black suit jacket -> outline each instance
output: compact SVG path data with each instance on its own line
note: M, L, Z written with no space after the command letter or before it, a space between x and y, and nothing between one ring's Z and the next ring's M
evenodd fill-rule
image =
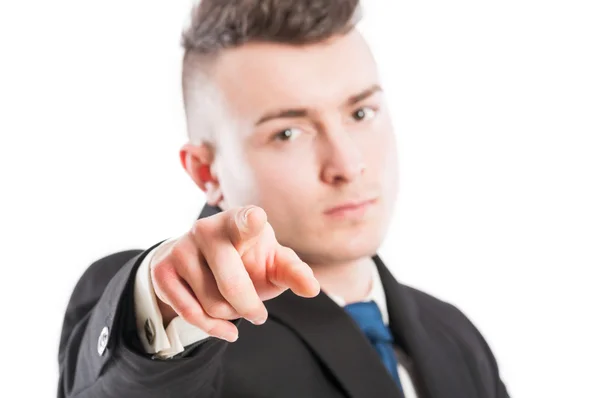
M270 318L263 326L254 326L244 320L236 321L239 331L239 340L232 344L212 338L189 347L177 357L167 360L153 359L143 351L136 332L133 297L133 281L138 265L153 247L145 251L135 250L117 253L97 261L88 268L74 289L65 315L59 350L60 377L57 397L195 397L199 398L270 397L350 397L354 398L399 397L399 393L372 346L344 310L323 293L312 299L301 298L288 291L266 303ZM483 337L469 320L455 307L396 281L379 257L375 257L386 295L392 333L396 341L412 360L415 370L415 383L420 398L505 398L509 395L500 377L495 359ZM205 206L200 218L219 212L217 208Z

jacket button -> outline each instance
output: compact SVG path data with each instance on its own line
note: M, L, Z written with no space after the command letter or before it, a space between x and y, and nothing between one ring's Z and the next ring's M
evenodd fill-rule
M102 356L106 350L106 349L108 342L109 335L109 331L108 327L104 327L102 330L98 339L97 349L100 356Z

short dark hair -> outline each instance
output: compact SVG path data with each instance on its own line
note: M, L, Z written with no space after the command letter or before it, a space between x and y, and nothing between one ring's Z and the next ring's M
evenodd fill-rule
M239 47L250 42L276 43L294 45L305 45L324 41L334 36L346 34L353 29L362 17L359 0L200 0L199 4L193 8L190 25L182 34L182 45L185 50L182 73L183 97L187 123L188 136L191 142L197 144L204 141L214 141L218 120L227 120L227 106L211 79L211 67L222 50Z
M184 50L206 55L218 53L222 49L237 47L249 42L269 42L296 45L315 43L335 35L346 33L354 27L361 17L360 13L359 0L200 0L199 4L193 9L190 27L183 33L182 44Z

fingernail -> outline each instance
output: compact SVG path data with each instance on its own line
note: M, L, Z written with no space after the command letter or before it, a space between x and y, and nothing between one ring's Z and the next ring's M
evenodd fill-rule
M249 207L245 209L242 215L242 220L243 224L247 226L248 224L248 217L251 212L253 209L253 207Z
M255 325L261 325L265 323L267 321L268 317L269 316L267 316L263 317L254 319L248 319L248 321Z
M238 335L233 333L228 333L228 334L220 336L216 336L216 337L229 342L231 343L235 342L238 338Z

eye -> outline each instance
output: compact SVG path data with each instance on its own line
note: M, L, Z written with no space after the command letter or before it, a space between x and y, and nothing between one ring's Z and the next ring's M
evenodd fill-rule
M275 140L286 141L291 141L297 138L298 136L301 132L301 130L294 128L290 128L283 130L276 134L274 137Z
M367 107L361 107L353 112L352 114L352 118L356 121L361 121L368 120L374 117L375 115L375 111L373 108Z

